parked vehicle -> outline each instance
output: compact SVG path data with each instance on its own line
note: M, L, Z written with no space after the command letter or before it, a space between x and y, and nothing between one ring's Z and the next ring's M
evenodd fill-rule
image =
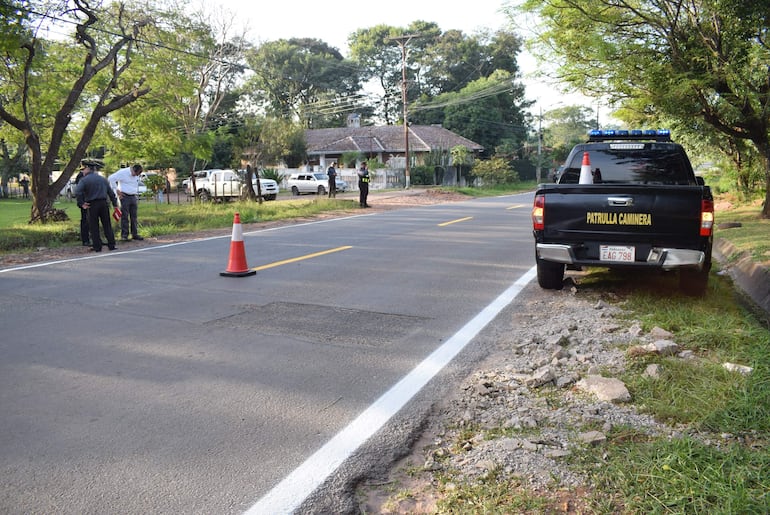
M204 202L211 200L227 201L236 198L240 198L242 189L242 181L239 174L233 170L210 170L206 177L196 178L196 185L198 197Z
M75 181L76 181L76 177L74 175L65 185L63 189L60 191L60 195L64 196L68 199L74 199L76 195L76 189L77 185Z
M337 176L335 182L336 186L336 190L337 192L341 192L343 193L348 191L349 187L346 181L345 181Z
M259 194L257 186L257 173L259 173L259 184L261 191L262 198L269 201L272 200L276 200L278 194L280 190L278 184L275 180L263 177L261 171L255 172L252 178L252 183L255 193ZM245 180L246 170L238 170L239 173L243 180Z
M712 193L701 177L695 176L689 159L682 147L672 142L669 131L592 131L588 143L576 145L569 155L557 184L540 184L536 190L532 215L535 242L538 283L544 289L562 289L565 266L575 269L585 266L617 268L650 268L679 271L680 286L686 293L700 295L705 293L712 260L712 249L714 213Z
M287 184L293 195L310 194L314 194L323 195L327 193L328 187L328 177L325 173L319 172L302 172L300 173L292 173L288 180ZM344 188L347 189L347 183ZM338 179L337 184L339 184Z
M195 171L195 184L197 191L198 197L203 201L215 200L224 201L241 198L244 192L244 182L245 176L242 170L237 171L229 169L224 170L214 169L215 170ZM275 200L279 191L277 183L273 179L260 178L262 197L266 200ZM252 180L256 193L256 176Z

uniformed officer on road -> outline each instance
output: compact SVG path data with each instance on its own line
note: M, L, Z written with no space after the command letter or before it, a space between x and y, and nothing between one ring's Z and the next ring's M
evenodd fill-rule
M359 197L360 207L365 208L372 207L367 203L369 188L370 176L366 161L364 161L361 166L357 173L358 177Z
M115 237L112 227L108 199L114 207L118 206L117 198L106 178L97 174L96 170L101 167L101 163L91 160L82 160L81 165L82 177L77 186L76 193L77 205L82 209L88 209L88 221L93 251L101 253L102 245L99 227L100 221L107 241L108 249L116 250Z

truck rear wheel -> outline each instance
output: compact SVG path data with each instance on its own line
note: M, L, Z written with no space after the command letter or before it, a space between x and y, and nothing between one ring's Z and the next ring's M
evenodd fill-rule
M325 195L326 194L326 190L324 186L319 186L318 189L318 195L321 196Z
M292 193L294 196L298 196L300 194L299 190L297 186L292 186Z
M536 260L538 284L542 288L559 290L563 288L564 272L566 266L562 263L555 263L542 260L536 256Z

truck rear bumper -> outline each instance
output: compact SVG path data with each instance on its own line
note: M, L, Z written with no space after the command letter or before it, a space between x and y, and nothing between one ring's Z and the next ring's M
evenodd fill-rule
M691 249L684 249L653 247L643 261L639 260L632 262L623 262L603 261L595 259L577 259L573 246L562 244L555 244L537 243L536 250L538 258L542 260L573 265L612 267L620 266L655 267L670 270L687 267L700 269L704 266L706 258L705 252Z

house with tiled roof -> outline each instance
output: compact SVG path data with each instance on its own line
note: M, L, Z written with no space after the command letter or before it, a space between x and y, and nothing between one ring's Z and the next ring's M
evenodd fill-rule
M316 129L305 130L306 147L309 165L323 170L332 162L340 162L341 157L347 153L361 153L366 159L375 158L392 168L403 168L406 142L404 126L375 126ZM408 138L410 162L415 165L423 164L425 157L432 151L448 151L459 145L465 146L472 154L477 155L485 149L480 145L438 125L409 125Z

